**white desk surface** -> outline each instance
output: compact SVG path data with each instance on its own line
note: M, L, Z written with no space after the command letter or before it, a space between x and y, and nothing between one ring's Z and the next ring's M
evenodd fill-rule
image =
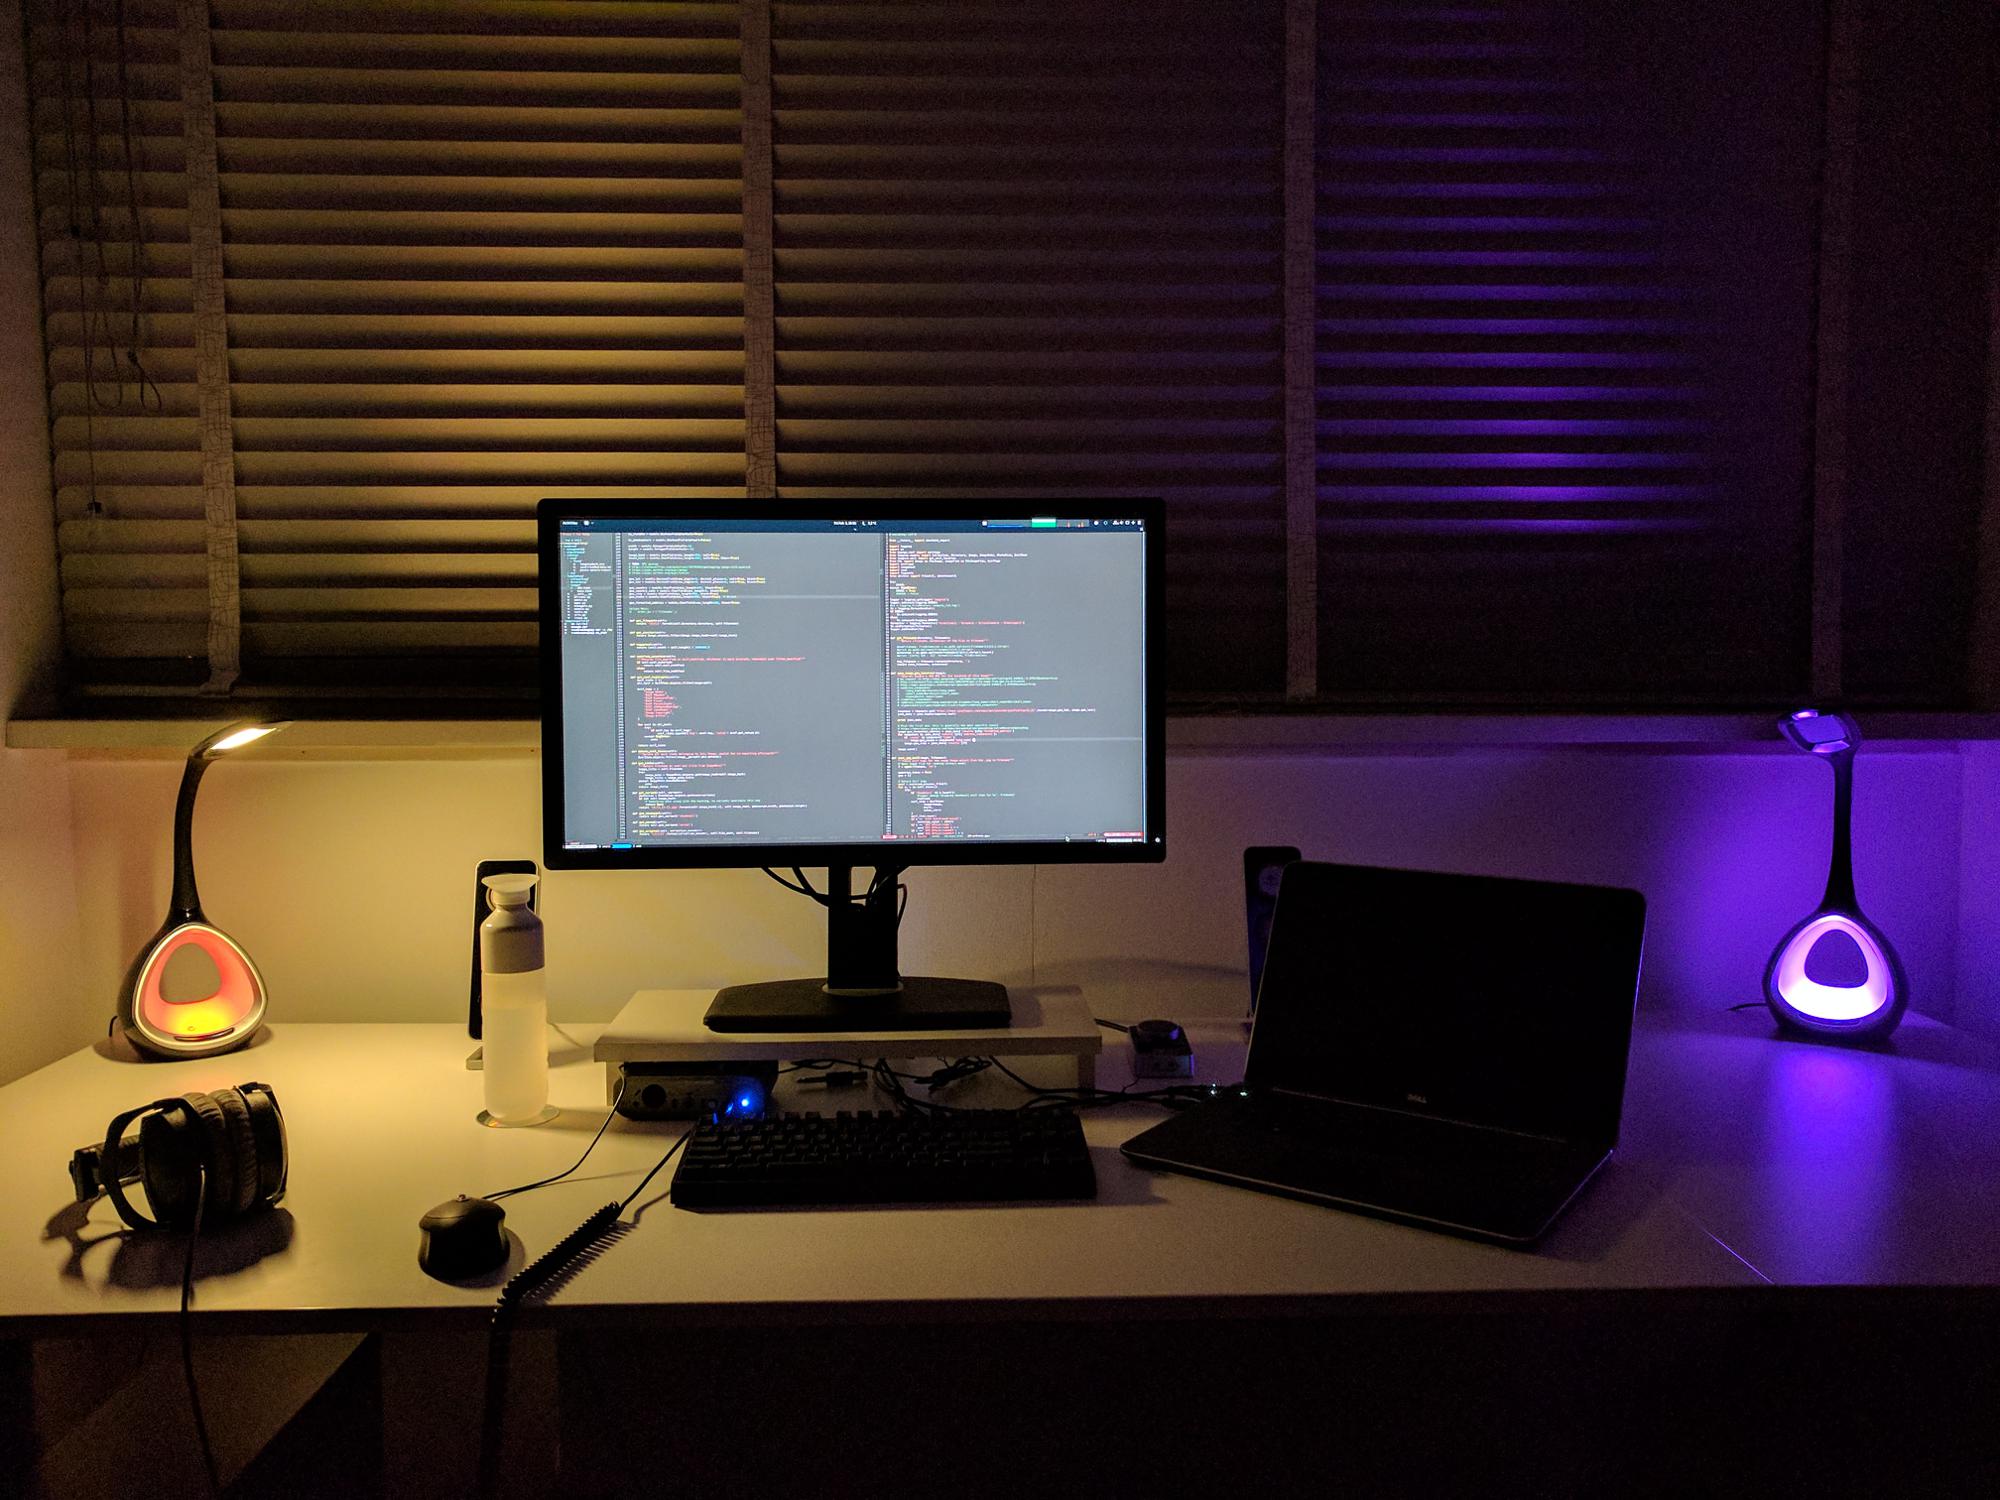
M1924 1022L1900 1032L1896 1056L1774 1041L1762 1019L1741 1015L1678 1030L1644 1023L1635 1040L1621 1152L1536 1251L1501 1248L1128 1165L1114 1148L1159 1114L1136 1104L1085 1116L1100 1186L1095 1203L697 1213L672 1208L663 1170L629 1216L637 1225L563 1286L548 1314L585 1321L1172 1315L1425 1302L1480 1303L1512 1294L1763 1286L1766 1282L2000 1286L2000 1079L1991 1049ZM624 1197L681 1127L618 1121L576 1177L506 1202L513 1258L483 1286L452 1286L424 1277L415 1264L420 1214L459 1192L487 1193L567 1167L603 1117L601 1065L588 1060L593 1028L569 1028L586 1046L551 1075L560 1120L525 1132L480 1127L481 1076L464 1068L467 1039L456 1025L313 1025L277 1021L251 1049L215 1059L147 1065L102 1042L0 1090L0 1334L76 1329L75 1319L172 1313L184 1240L126 1235L101 1199L77 1225L65 1168L72 1147L99 1138L113 1112L165 1094L261 1079L276 1088L287 1118L293 1167L283 1211L234 1225L198 1250L196 1309L247 1331L481 1322L500 1283L606 1201ZM1189 1025L1202 1078L1229 1081L1240 1066L1242 1027L1220 1020ZM1003 1103L1013 1086L989 1074L951 1098ZM806 1108L868 1107L861 1091L786 1101ZM1105 1053L1107 1081L1122 1081L1123 1047ZM1060 1075L1053 1058L1025 1068Z

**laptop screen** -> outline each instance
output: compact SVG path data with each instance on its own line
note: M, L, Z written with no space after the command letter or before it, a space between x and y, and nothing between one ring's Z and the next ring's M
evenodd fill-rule
M1616 1137L1641 957L1645 902L1638 892L1622 889L1304 862L1285 868L1245 1072L1250 1084L1610 1147Z

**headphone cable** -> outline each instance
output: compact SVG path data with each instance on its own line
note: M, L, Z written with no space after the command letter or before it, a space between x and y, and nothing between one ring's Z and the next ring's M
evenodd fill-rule
M201 1456L211 1495L217 1500L221 1500L222 1489L197 1384L191 1350L191 1297L195 1248L201 1231L205 1201L207 1176L205 1164L197 1163L197 1188L193 1220L184 1261L179 1314L181 1358Z

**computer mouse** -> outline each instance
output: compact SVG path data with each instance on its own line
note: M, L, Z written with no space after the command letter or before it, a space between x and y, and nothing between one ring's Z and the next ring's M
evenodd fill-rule
M1136 1046L1171 1044L1181 1039L1182 1030L1175 1022L1159 1019L1137 1021L1130 1027L1130 1034Z
M478 1276L506 1262L510 1247L504 1226L505 1212L495 1201L462 1195L431 1208L420 1220L419 1268L438 1280L454 1281Z

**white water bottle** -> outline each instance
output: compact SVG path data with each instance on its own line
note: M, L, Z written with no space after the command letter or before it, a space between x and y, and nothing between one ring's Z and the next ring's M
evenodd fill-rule
M481 1122L498 1126L535 1125L555 1117L547 1106L548 1092L543 924L530 904L537 879L532 874L494 875L484 879L492 912L480 926L482 1057L485 1108Z

